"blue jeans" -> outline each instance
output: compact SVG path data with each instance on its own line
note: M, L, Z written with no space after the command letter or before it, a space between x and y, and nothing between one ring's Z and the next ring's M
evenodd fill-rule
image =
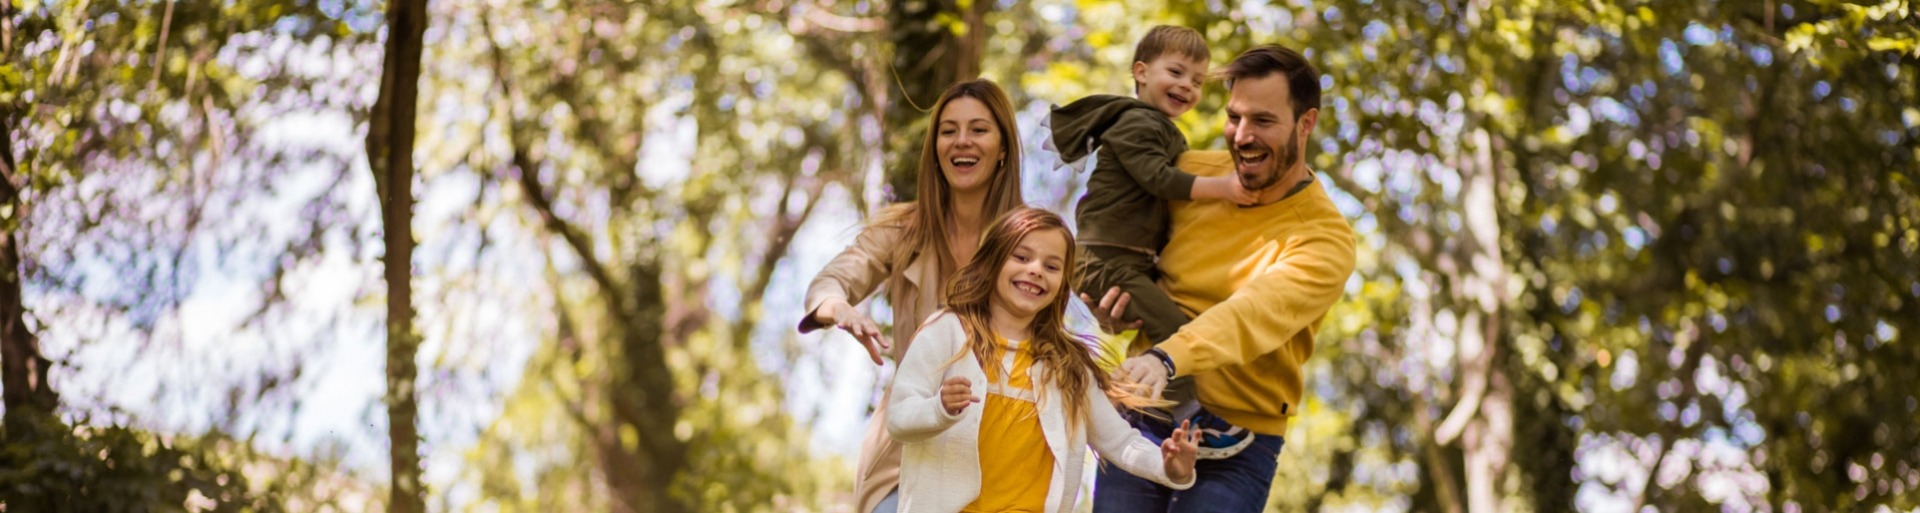
M899 501L899 491L897 487L887 495L879 502L876 505L874 509L871 513L897 513Z
M1277 457L1284 443L1284 437L1256 434L1252 444L1234 456L1218 460L1198 460L1196 464L1196 482L1192 488L1182 491L1173 490L1110 465L1100 465L1094 492L1093 512L1100 513L1262 512L1265 508L1277 467ZM1171 435L1173 427L1170 423L1130 413L1129 420L1143 435L1157 443Z

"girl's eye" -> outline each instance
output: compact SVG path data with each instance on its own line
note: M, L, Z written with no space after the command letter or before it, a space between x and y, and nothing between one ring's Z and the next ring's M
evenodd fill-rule
M1027 257L1023 255L1014 255L1014 257L1017 261L1021 262L1025 262L1027 261Z
M1060 271L1060 267L1055 265L1048 265L1047 268L1050 272L1056 272Z

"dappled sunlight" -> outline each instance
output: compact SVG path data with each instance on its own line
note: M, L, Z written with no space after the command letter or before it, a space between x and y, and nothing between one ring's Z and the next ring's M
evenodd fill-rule
M1015 0L947 3L816 0L603 2L254 0L38 2L0 3L0 193L0 340L6 348L0 511L852 511L863 432L897 365L876 366L845 330L798 333L810 283L886 206L916 198L915 167L935 97L957 79L990 78L1011 96L1023 198L1074 223L1094 159L1069 164L1050 150L1049 109L1092 94L1130 94L1133 44L1154 24L1188 25L1208 39L1214 69L1262 42L1298 48L1321 72L1322 102L1304 160L1356 237L1355 271L1318 329L1267 506L1268 511L1905 511L1920 508L1920 214L1920 20L1911 1L1674 3L1355 1L1277 3ZM1193 150L1227 149L1227 87L1216 79L1175 122ZM898 320L881 293L856 306L889 334ZM1070 307L1069 329L1091 335L1100 328L1085 305ZM416 8L424 26L392 21ZM1286 241L1262 239L1276 259Z

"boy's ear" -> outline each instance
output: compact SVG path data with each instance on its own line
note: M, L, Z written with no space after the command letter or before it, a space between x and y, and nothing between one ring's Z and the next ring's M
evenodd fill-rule
M1136 85L1136 93L1141 83L1143 83L1146 77L1145 76L1148 66L1145 62L1135 61L1132 65L1131 71L1133 79Z

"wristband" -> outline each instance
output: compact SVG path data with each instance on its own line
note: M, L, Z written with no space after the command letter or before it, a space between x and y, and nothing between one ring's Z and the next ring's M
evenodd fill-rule
M1150 354L1158 358L1165 368L1167 377L1170 381L1175 375L1175 366L1169 355L1160 349L1156 347L1147 351L1147 354Z

